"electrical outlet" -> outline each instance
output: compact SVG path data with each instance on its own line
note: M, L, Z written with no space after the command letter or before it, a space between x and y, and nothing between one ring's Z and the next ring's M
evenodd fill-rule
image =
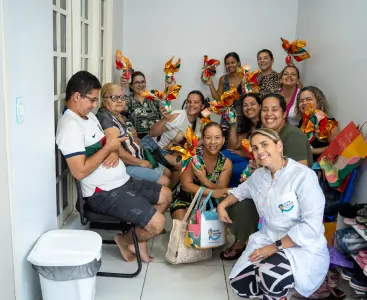
M23 123L24 121L25 110L24 99L23 97L17 97L16 100L16 122L19 124Z

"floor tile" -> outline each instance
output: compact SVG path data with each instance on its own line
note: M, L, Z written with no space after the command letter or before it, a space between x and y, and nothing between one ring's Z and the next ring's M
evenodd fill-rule
M224 277L224 271L222 266L200 266L200 268L196 265L171 265L164 263L150 263L148 269L141 300L169 300L173 299L178 300L197 299L226 300L228 299L227 290Z
M166 263L165 255L167 250L168 245L170 236L170 232L167 233L156 237L155 236L153 243L151 255L154 257L154 263ZM200 262L194 264L196 265L208 265L221 266L223 265L222 260L221 260L219 255L221 250L218 248L214 249L213 248L213 252L212 259L207 260Z
M96 294L96 300L140 300L148 264L144 264L141 273L137 277L133 278L125 278L97 277ZM105 260L103 263L103 269L113 272L122 272L120 271L129 272L134 271L133 266L137 265L132 264L127 269L126 265L122 270L121 264L116 264L116 261L112 260Z
M151 254L154 258L154 263L161 263L166 262L165 256L167 249L168 244L170 235L170 232L167 232L167 233L156 236L153 241L152 249Z

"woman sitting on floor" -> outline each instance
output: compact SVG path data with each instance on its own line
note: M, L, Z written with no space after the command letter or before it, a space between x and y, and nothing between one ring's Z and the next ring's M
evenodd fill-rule
M122 88L118 85L112 83L108 83L103 86L101 91L102 105L97 114L97 117L105 133L106 137L116 137L125 135L129 138L121 144L122 146L119 152L119 156L126 166L127 173L131 176L155 182L168 187L170 184L170 179L171 172L166 168L160 164L154 169L149 161L145 159L144 152L136 131L131 122L121 115L121 112L126 109L126 99Z
M300 163L310 167L312 166L312 155L310 146L306 135L300 131L297 127L292 125L287 122L286 113L286 103L284 98L281 94L275 93L270 93L265 95L262 101L261 114L261 121L263 128L272 129L278 133L282 142L284 154L285 155ZM238 258L244 250L246 246L248 236L256 230L256 226L255 222L258 217L257 213L252 201L243 201L229 208L229 215L234 222L230 226L230 230L235 236L235 241L233 245L220 254L223 260L234 260ZM250 164L254 170L258 167L252 160ZM244 214L253 216L249 219L243 218Z
M279 136L275 131L267 129L258 129L253 132L250 141L256 162L263 167L256 170L249 179L236 188L228 192L229 196L218 205L217 209L220 220L227 223L232 222L226 211L227 207L246 199L253 199L260 216L259 231L251 235L246 249L231 271L229 281L234 293L243 298L257 297L264 299L286 299L287 292L294 287L302 296L307 297L317 290L324 281L329 267L329 255L324 234L323 217L325 202L325 198L319 185L316 174L309 168L283 155L283 144Z
M338 127L337 126L338 122L334 118L330 118L324 115L328 114L327 107L327 102L326 98L321 90L316 87L312 86L308 86L301 89L297 98L296 105L296 111L297 115L300 120L298 126L304 133L309 135L310 144L312 149L311 149L313 156L313 161L316 162L320 155L324 152L326 148L335 138L339 133ZM320 132L316 131L310 132L309 125L306 131L306 125L302 126L303 122L302 117L306 110L309 106L313 110L320 110L323 116L327 117L327 126L331 128L326 132L324 137L320 136Z
M193 163L189 163L188 167L181 175L181 181L173 192L173 202L171 205L171 214L172 218L182 220L198 189L203 186L207 188L204 191L203 195L207 195L210 190L222 189L228 187L228 185L232 171L232 162L224 156L220 151L224 142L223 130L219 124L212 122L205 125L202 134L203 145L197 148L197 155L204 163L200 170L195 167Z

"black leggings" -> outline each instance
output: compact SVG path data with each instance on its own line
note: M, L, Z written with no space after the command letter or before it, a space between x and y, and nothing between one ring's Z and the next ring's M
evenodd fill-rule
M259 263L253 264L249 266L238 274L235 278L229 279L234 293L241 297L247 298L260 297L258 298L270 300L278 299L287 295L289 289L294 287L294 280L290 264L284 252L280 251L267 258L263 259Z

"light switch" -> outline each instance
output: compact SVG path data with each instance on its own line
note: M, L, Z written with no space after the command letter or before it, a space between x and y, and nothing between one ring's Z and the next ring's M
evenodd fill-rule
M25 109L24 102L24 98L22 97L18 97L16 100L16 121L19 125L20 124L24 122Z

